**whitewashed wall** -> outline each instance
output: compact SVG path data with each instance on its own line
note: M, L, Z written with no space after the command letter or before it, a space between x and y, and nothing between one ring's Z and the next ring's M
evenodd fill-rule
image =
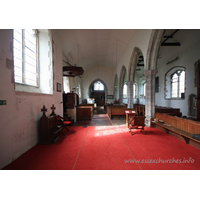
M89 87L92 82L97 79L101 79L106 85L108 90L107 93L109 95L114 95L114 70L111 68L103 66L98 66L91 68L84 72L81 79L82 87L82 99L86 99L89 98ZM110 98L109 101L111 101Z
M48 95L29 93L15 92L15 86L13 82L13 75L12 52L12 29L8 30L0 30L0 67L1 71L0 76L0 100L6 100L7 104L3 106L0 106L0 114L1 118L0 123L0 169L7 165L32 147L37 144L38 138L38 128L39 120L42 114L41 109L44 104L47 108L47 116L51 113L50 107L54 104L56 108L55 112L58 114L62 114L62 104L59 102L62 102L62 92L56 92L56 86L57 82L62 84L62 48L59 40L56 35L52 32L53 36L54 44L53 42L54 53L53 57L54 63L54 90L53 95Z
M164 49L162 48L160 52L161 57L162 58L158 60L158 65L159 87L159 91L155 96L155 104L161 106L165 106L169 107L180 108L182 114L188 116L189 114L189 109L188 98L190 94L195 94L197 93L197 89L194 85L194 63L200 59L200 41L194 41L199 39L198 38L197 36L196 38L192 31L187 30L188 35L187 36L187 41L181 43L181 47L168 47ZM176 66L186 67L186 84L185 99L177 100L165 99L164 96L164 89L165 75L167 71ZM180 58L170 64L166 65L167 62L172 60L178 56ZM189 35L190 32L193 35Z
M118 76L119 78L121 72L122 66L125 66L128 73L129 73L129 67L131 60L131 56L134 48L137 47L141 50L144 58L144 66L146 62L147 48L148 50L149 41L151 34L152 29L146 29L144 30L136 30L136 31L127 48L121 57L122 58L118 58L118 63L117 68L115 72ZM139 100L138 102L137 99L134 99L133 103L136 103L145 104L145 99L140 99L139 96L139 89L136 91L138 91L137 98L138 96ZM136 84L137 82L139 86L139 81L140 80L136 79Z

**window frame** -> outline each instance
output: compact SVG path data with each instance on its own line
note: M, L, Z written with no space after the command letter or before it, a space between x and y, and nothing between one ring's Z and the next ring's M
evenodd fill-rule
M123 89L123 99L127 99L128 97L128 83L126 82L124 82ZM125 89L124 87L126 84L126 93L124 93Z
M180 100L185 99L184 95L181 99L181 97L179 98L172 98L171 95L171 75L175 73L175 72L179 70L184 71L185 71L185 79L184 90L185 94L187 90L186 86L187 80L187 76L186 67L182 66L174 66L170 68L166 71L166 72L164 76L164 99L167 100Z
M181 87L180 78L182 72L183 72L185 73L184 76L185 74L184 81L184 86L185 86L186 80L186 75L185 70L183 69L177 69L176 71L171 74L171 79L170 83L171 85L170 84L171 90L171 99L182 99L181 96L181 94L179 97L180 91L180 85ZM172 87L173 89L173 82L174 84L173 80L173 76L176 74L177 76L177 87L176 91L177 89L176 94L178 96L174 97L172 96L173 92ZM185 87L184 88L184 94L185 92Z
M144 82L143 85L143 96L145 99L146 95L146 82Z
M103 83L102 82L98 80L98 82L97 80L94 84L94 91L97 92L105 91L105 87ZM99 84L100 89L96 89L96 84ZM103 87L103 90L101 90L101 87Z
M30 87L34 87L39 88L39 43L38 30L36 29L31 29L34 31L36 43L36 49L35 56L34 56L36 60L36 64L35 69L36 70L35 75L34 74L36 80L35 81L36 85L35 85L28 83L27 84L26 74L25 64L27 55L25 53L25 48L29 48L25 45L25 30L27 29L21 29L22 43L21 41L22 56L21 54L22 61L21 59L22 65L22 70L21 75L22 81L20 82L16 82L18 81L14 80L15 84L24 85L26 85ZM14 33L15 29L13 29L13 61L14 59L14 48L15 48L14 44L15 36L14 38ZM14 65L14 78L15 76L15 64ZM13 62L15 63L15 61Z

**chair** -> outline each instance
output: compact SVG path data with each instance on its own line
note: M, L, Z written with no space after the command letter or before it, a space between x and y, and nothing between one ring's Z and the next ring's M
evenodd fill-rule
M57 115L57 124L58 126L62 126L64 128L69 131L69 128L68 130L67 125L71 124L71 121L68 121L67 118L64 117L64 118L59 115Z
M131 133L132 136L133 134L131 130L132 129L141 129L140 133L142 131L143 131L145 136L146 134L144 130L145 125L144 121L145 123L145 116L135 116L131 118L129 122L129 129Z
M64 128L69 131L69 130L66 126L70 124L71 124L71 120L70 122L65 116L64 118L59 115L56 115L54 111L56 108L55 106L54 108L54 103L51 108L52 110L52 114L51 112L50 116L56 116L57 120L57 125L58 127L62 127L64 130ZM62 130L62 134L65 135L65 134Z

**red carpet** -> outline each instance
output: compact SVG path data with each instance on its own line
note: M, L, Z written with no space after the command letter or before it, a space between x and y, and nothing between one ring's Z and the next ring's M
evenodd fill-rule
M55 144L47 145L37 145L10 164L3 169L8 170L73 170L71 169L80 170L158 170L200 170L200 150L190 145L187 145L182 141L155 128L151 128L145 127L146 135L145 135L137 129L133 137L125 126L89 126L85 128L80 126L69 126L70 132L66 131L66 136L61 135L60 139Z

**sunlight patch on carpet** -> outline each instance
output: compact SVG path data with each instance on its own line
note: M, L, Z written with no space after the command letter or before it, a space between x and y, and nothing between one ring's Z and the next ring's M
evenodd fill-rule
M111 126L101 126L99 127L95 127L94 131L95 129L94 137L105 136L116 134L122 133L130 130L126 127L125 126L121 126L118 128Z

